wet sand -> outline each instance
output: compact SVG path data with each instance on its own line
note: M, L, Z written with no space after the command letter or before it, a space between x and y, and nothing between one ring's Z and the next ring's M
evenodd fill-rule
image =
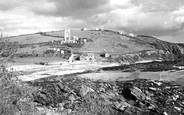
M78 75L79 77L92 79L94 80L111 81L124 81L136 79L149 79L153 80L168 81L177 81L177 79L181 79L184 78L184 72L183 70L181 71L170 71L154 72L128 72L112 71L108 71L107 73L107 71L96 73L89 73Z

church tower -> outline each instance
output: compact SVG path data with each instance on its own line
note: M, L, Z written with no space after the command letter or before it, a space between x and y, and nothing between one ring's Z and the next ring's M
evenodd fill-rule
M70 42L70 29L66 29L64 32L64 37L65 41L64 39L65 42Z

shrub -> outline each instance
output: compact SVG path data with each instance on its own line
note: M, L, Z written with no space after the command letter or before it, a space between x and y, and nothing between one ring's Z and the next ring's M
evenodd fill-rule
M32 102L31 93L35 90L24 83L18 80L18 79L14 73L7 71L7 70L3 63L7 62L7 60L11 58L17 51L18 45L15 43L10 43L7 38L7 40L1 40L0 42L3 47L3 48L0 49L0 56L8 51L8 55L7 56L0 59L0 99L0 115L30 115L36 110L33 103Z
M17 79L16 75L12 74L12 73L7 71L5 67L6 66L1 65L0 70L0 93L0 115L18 115L16 114L25 115L30 115L36 110L33 103L32 102L31 93L33 90L32 88L27 86L23 83Z

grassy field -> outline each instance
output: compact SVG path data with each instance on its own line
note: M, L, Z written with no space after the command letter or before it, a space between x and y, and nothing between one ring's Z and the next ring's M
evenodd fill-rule
M84 45L85 46L81 48L80 51L84 51L103 52L108 52L111 54L121 54L132 53L141 51L146 50L155 50L155 49L145 45L144 44L142 45L136 43L133 38L126 36L121 35L116 33L104 31L87 31L75 30L71 30L71 36L76 36L79 38L87 38L92 40L92 42L90 42ZM13 42L18 42L21 44L29 44L45 42L56 40L61 40L64 35L64 30L62 30L60 31L46 32L47 35L43 35L38 33L34 34L24 35L14 37L10 37L10 41ZM59 38L60 37L62 38Z
M79 38L92 38L96 36L94 35L100 35L101 32L99 31L87 31L75 30L71 30L71 34L70 32L71 36L77 36ZM55 36L59 36L63 37L64 35L64 30L60 30L62 31L47 32L47 34Z
M45 42L55 40L60 40L61 38L47 36L43 36L39 34L30 34L28 35L24 35L12 37L10 37L10 41L13 42L19 42L21 44L30 44L34 43Z
M19 48L17 54L25 53L30 54L35 53L42 54L44 50L45 51L50 47L48 46L37 46L33 48L31 47Z
M8 38L10 39L10 42L14 42L15 41L21 43L21 44L32 44L32 43L47 42L47 41L52 41L52 40L61 40L62 38L59 38L55 36L60 36L60 37L64 37L64 30L61 30L61 31L45 32L46 34L51 35L51 36L45 36L38 33L35 33L36 34L21 35ZM100 34L101 32L98 32L98 31L81 31L81 30L71 30L71 36L76 36L80 38L92 38L95 37L95 35L97 35ZM99 36L96 36L96 37L99 37ZM51 36L53 36L52 38Z

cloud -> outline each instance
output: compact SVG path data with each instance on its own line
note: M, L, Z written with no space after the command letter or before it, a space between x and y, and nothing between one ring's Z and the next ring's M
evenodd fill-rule
M81 26L86 27L84 26L90 25L85 22L79 19L72 19L68 17L63 17L47 16L35 14L35 13L24 7L17 7L12 10L4 11L0 11L0 16L1 14L0 21L0 33L2 33L12 35L18 35L22 34L35 33L41 31L52 31L67 28L80 28Z
M176 1L170 0L133 0L132 4L133 3L135 5L142 5L144 11L149 12L167 12L175 10L179 7L183 6L184 2L183 0L174 0Z
M128 3L130 7L124 8L117 7L117 8L110 11L102 14L98 14L94 16L93 20L87 20L91 23L100 25L102 27L117 29L127 29L137 33L142 33L146 34L147 33L151 33L156 35L169 33L173 31L177 31L182 28L183 28L184 17L183 12L184 12L183 7L178 9L179 6L181 6L182 1L175 3L169 0L168 1L160 2L157 0L151 2L144 1L146 0L141 0L142 2L135 3L133 0Z
M129 30L133 32L140 33L166 34L173 31L177 31L183 28L184 22L184 0L161 0L124 0L12 0L0 0L0 15L3 17L0 17L0 31L15 34L19 33L19 34L39 31L54 30L68 28L80 28L84 27L91 28L99 27L106 28L118 29L125 30L123 29Z
M116 9L111 11L111 12L100 14L95 15L93 19L92 20L88 19L89 23L97 24L105 28L115 28L113 29L120 28L118 29L128 28L132 30L133 31L137 31L147 29L153 30L158 29L156 30L169 29L174 29L178 28L178 24L174 18L173 19L170 13L158 12L151 12L153 13L148 12L144 12L141 6L135 6L125 9Z
M22 0L12 0L14 1L10 0L1 0L0 3L0 10L4 11L11 10L14 8L16 8L18 5L19 7L19 5Z
M18 7L11 11L5 11L7 12L0 11L0 16L1 14L0 21L0 27L4 29L0 32L6 33L10 35L16 35L30 33L34 32L43 31L54 30L58 28L53 24L57 23L56 18L54 17L48 17L36 15L32 12L27 10L23 7Z
M158 30L175 30L180 28L183 22L182 23L183 18L179 15L175 15L173 12L178 10L179 9L177 8L182 6L184 2L181 0L176 0L176 3L171 0L162 0L164 1L156 0L149 0L151 1L143 0L108 0L95 0L97 1L91 0L74 0L76 1L70 0L50 0L48 1L52 3L56 5L55 6L53 12L47 12L46 10L42 11L38 9L33 11L39 14L56 16L59 17L67 17L73 19L80 19L82 23L87 23L91 25L107 28L120 29L126 28L131 30L134 31L142 31L146 29L147 30L153 31Z
M59 16L65 17L78 18L84 18L88 16L90 16L97 13L104 12L109 8L105 6L110 2L107 0L48 0L47 2L51 4L52 2L52 7L54 10L50 9L53 10L49 12L46 10L42 10L38 5L38 7L33 9L34 12L40 14L46 15Z

